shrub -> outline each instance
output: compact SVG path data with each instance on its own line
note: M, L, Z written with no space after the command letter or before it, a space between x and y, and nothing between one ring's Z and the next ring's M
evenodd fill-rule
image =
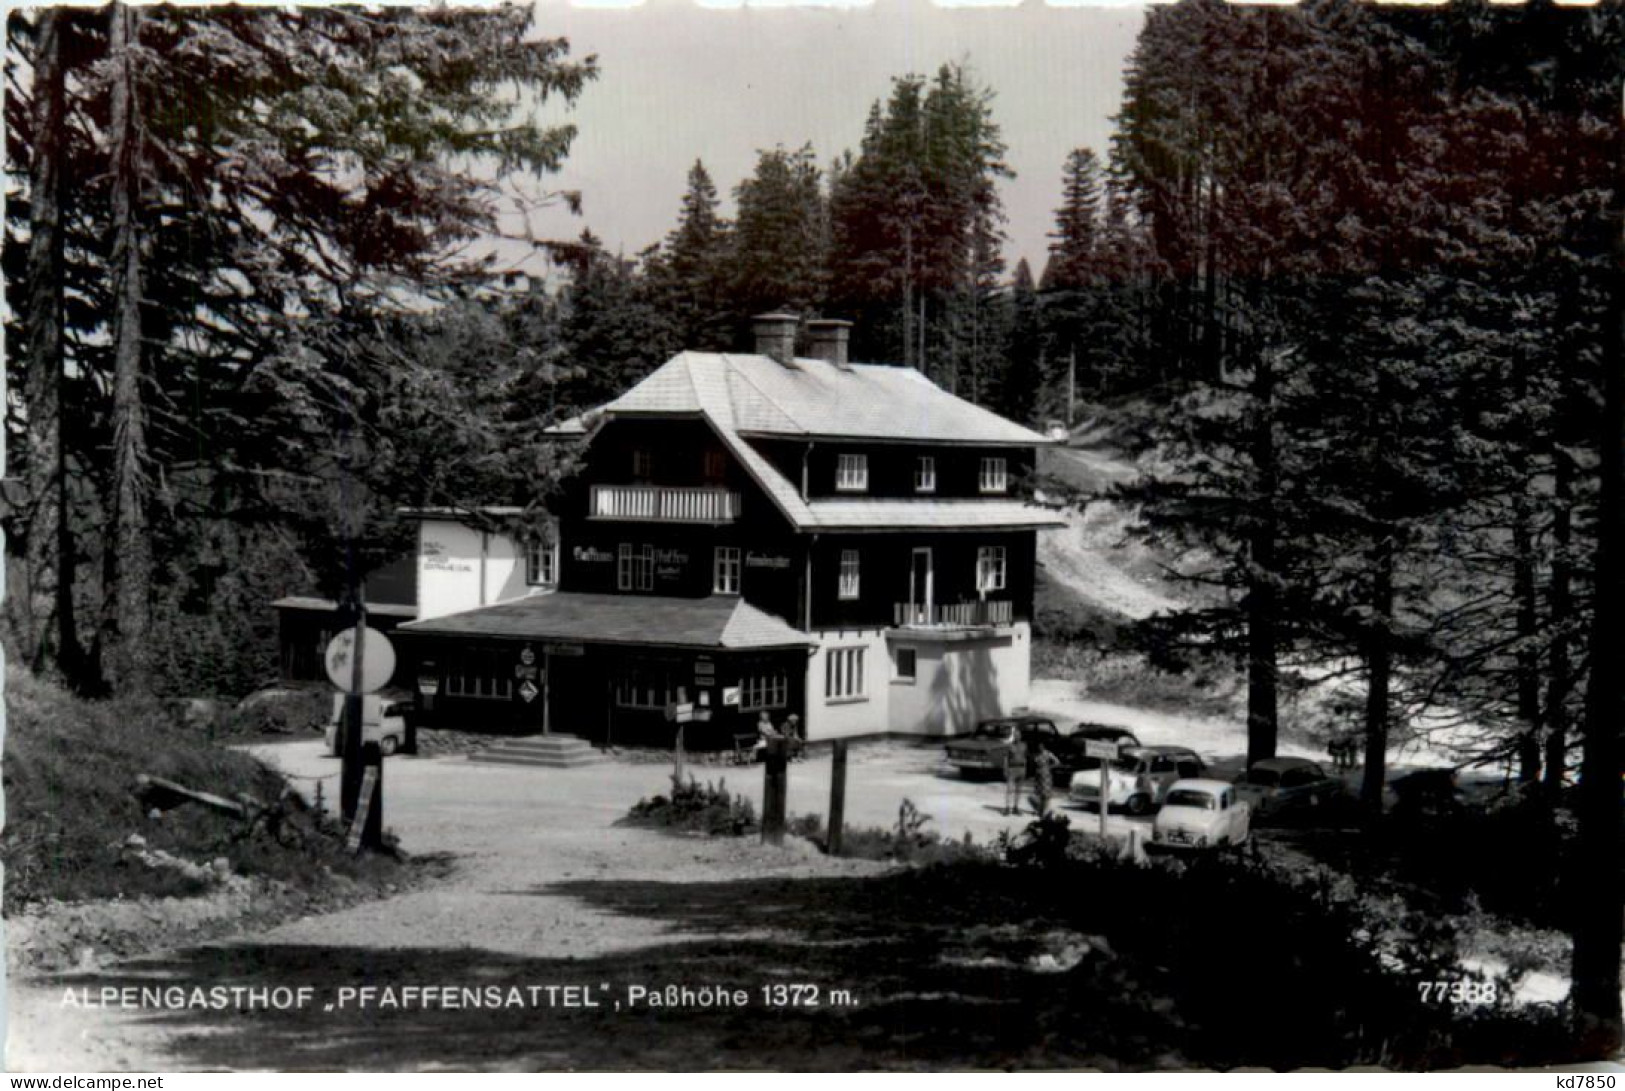
M741 836L758 828L754 807L749 797L731 795L726 788L725 779L714 785L707 781L702 787L691 774L686 779L673 774L671 795L642 799L635 803L624 820L626 824L735 836Z
M871 827L846 829L843 836L841 855L845 857L922 864L981 862L994 859L992 852L984 846L976 844L967 831L961 840L956 841L924 828L932 819L907 798L900 803L897 824L889 829Z
M1067 862L1073 838L1069 819L1066 815L1045 811L1027 826L1022 833L1011 839L1006 830L1001 833L997 847L1005 862L1019 866L1056 867Z
M211 727L215 737L252 737L270 734L301 734L320 729L327 721L332 711L332 692L325 689L278 690L254 694L221 715Z

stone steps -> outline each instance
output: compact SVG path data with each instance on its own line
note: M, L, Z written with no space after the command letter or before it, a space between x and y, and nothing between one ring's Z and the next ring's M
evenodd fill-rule
M509 739L487 749L470 754L469 761L478 763L545 767L550 768L573 768L598 764L606 759L604 755L585 740L574 736L553 734L545 736L532 736Z

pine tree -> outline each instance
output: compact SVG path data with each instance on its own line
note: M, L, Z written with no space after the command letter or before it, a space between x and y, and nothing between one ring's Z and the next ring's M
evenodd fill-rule
M991 110L991 92L977 86L963 68L945 64L931 81L915 74L895 80L888 103L873 105L857 157L835 177L830 196L831 270L830 300L834 310L855 320L854 353L873 359L889 359L926 370L928 350L935 343L933 372L952 381L951 368L973 353L983 334L978 321L982 295L1001 270L996 243L1002 236L1003 212L995 183L1012 174L1002 160L1005 149ZM950 322L948 312L958 308L961 321Z
M731 350L735 336L734 308L728 297L733 230L720 215L717 189L702 162L696 160L689 172L678 223L658 253L651 254L647 262L650 290L667 311L679 344L686 348L709 350Z
M537 104L552 96L572 101L595 72L593 62L569 62L564 41L530 38L531 15L516 7L477 12L152 8L130 19L87 10L64 13L67 138L57 164L63 207L64 326L77 334L61 341L66 379L56 409L67 472L68 541L59 541L58 603L89 598L121 687L138 683L142 669L119 669L119 639L132 640L151 592L142 553L180 565L191 519L269 520L288 516L272 482L332 468L313 464L313 436L326 436L382 383L377 368L353 344L409 294L440 298L486 270L462 245L496 228L504 183L553 171L567 152L574 130L537 122ZM29 236L29 148L56 150L42 123L50 108L21 107L8 100L11 162L21 198L8 204L8 271ZM12 38L28 38L40 17L14 16ZM10 342L30 355L30 329L13 323ZM125 527L121 547L96 532L104 522ZM87 580L80 556L113 575L112 581ZM65 639L55 655L66 664L75 652ZM529 90L517 99L497 89L514 84Z
M732 256L732 297L741 330L753 314L779 310L811 316L822 308L825 289L828 231L822 176L810 143L791 153L781 146L759 153L754 173L735 188L737 225Z

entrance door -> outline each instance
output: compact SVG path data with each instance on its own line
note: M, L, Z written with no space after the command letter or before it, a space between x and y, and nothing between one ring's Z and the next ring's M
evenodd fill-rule
M927 625L932 623L933 581L932 552L930 548L914 548L911 555L909 613L911 624Z

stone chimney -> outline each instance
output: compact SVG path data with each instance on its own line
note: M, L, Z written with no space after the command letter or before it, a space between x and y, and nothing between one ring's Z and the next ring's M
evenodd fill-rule
M752 320L757 354L767 356L786 366L793 366L795 341L799 320L797 315L781 312L774 312L754 316Z
M818 319L807 322L812 344L811 357L829 362L842 370L849 370L848 343L852 322L836 319Z

